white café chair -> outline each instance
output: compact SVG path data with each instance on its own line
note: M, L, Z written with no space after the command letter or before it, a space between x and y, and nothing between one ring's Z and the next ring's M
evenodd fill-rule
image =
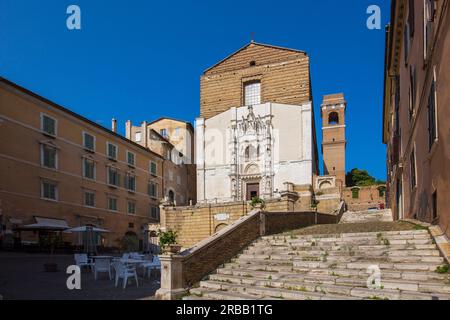
M130 253L123 253L122 258L122 259L126 260L130 258Z
M113 267L115 271L115 285L117 288L119 280L119 279L123 279L123 289L125 289L129 278L133 278L134 277L136 284L137 288L138 286L138 279L136 270L135 266L131 265L128 265L119 260L115 260L113 263Z
M148 262L142 263L142 267L147 271L144 273L148 274L148 277L150 277L152 269L153 270L161 270L161 265L159 257L155 255L150 262Z
M111 274L111 263L109 259L96 259L94 265L94 276L96 280L97 278L97 273L108 273L109 275L110 280L112 279Z
M75 264L81 268L86 267L90 267L88 268L92 269L93 264L88 257L87 254L74 254Z

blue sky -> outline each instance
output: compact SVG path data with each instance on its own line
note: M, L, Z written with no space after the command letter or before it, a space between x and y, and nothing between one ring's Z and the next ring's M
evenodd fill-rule
M107 127L114 116L118 119L120 133L124 133L124 122L129 119L136 123L165 116L183 119L193 122L199 114L199 77L204 70L249 42L253 31L255 41L304 50L310 56L317 129L321 129L320 104L324 94L344 92L348 103L347 114L347 171L355 167L366 169L377 178L385 179L385 148L381 141L384 46L384 25L389 21L389 4L388 0L256 1L215 1L211 0L157 1L139 0L117 1L96 0L46 1L0 0L0 75ZM68 30L66 26L66 8L74 3L81 8L81 30ZM374 4L381 7L382 30L366 29L367 7ZM319 142L321 141L321 130L317 130Z

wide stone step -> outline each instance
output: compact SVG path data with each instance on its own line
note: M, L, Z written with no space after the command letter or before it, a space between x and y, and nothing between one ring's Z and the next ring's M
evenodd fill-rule
M214 274L209 277L212 281L246 285L269 286L284 288L286 289L293 288L297 289L305 288L309 291L319 291L314 286L321 286L330 285L329 289L323 289L328 293L341 294L349 290L353 287L360 287L367 288L367 273L365 278L342 278L338 276L288 275L282 277L278 276L261 277L255 276L251 277L247 277L219 274ZM418 292L440 294L450 294L450 285L444 285L440 282L422 282L398 279L394 280L385 279L381 281L381 286L386 289L394 289Z
M304 284L291 282L289 289L276 287L278 282L269 282L262 285L264 286L254 285L250 286L209 280L200 282L201 287L223 291L228 291L256 295L263 297L274 297L288 299L309 300L307 299L321 300L328 296L333 296L339 299L421 299L426 299L430 300L434 298L445 300L449 300L449 295L441 294L430 294L417 292L388 289L373 289L357 287L348 287L344 286L323 284L324 285Z
M199 287L201 288L190 289L189 291L191 295L187 297L194 297L195 300L206 300L210 299L219 300L258 300L262 297L229 291L226 291L213 289L206 287Z
M254 295L264 298L292 299L297 300L322 300L337 299L341 300L356 299L360 299L356 297L333 295L331 294L327 296L325 293L319 292L301 291L291 290L272 287L246 286L242 285L225 283L213 281L202 281L200 284L201 288L206 288L214 290L230 292L235 292Z
M370 232L346 233L315 234L303 235L299 235L294 232L289 232L282 234L265 236L260 239L265 240L270 240L274 238L283 238L283 237L287 238L296 237L299 239L307 239L330 238L341 238L364 237L368 237L373 236L377 237L381 235L382 236L388 236L405 235L409 236L422 235L429 235L428 230L425 229L421 230L412 230L392 231Z
M257 277L264 279L272 279L287 278L301 276L310 276L316 279L321 277L326 280L326 278L330 279L330 277L347 278L353 277L365 279L369 276L367 270L347 269L307 269L287 272L271 270L262 270L258 271L254 270L234 268L221 268L217 270L217 274L231 275L248 278ZM382 279L398 280L399 279L416 281L429 282L435 281L441 283L450 284L450 275L446 274L441 274L434 272L425 272L397 271L384 270L382 274Z
M253 263L270 264L280 264L287 265L291 264L294 266L304 266L310 264L304 264L311 262L326 263L330 264L337 263L367 262L372 264L379 263L427 263L439 265L444 263L444 258L437 256L427 256L423 257L419 256L344 256L331 256L327 255L319 256L288 256L272 255L274 256L266 255L247 255L243 254L231 261L245 264L249 262Z
M365 250L349 248L340 248L337 250L322 250L319 248L305 251L299 250L294 250L291 248L282 248L278 249L266 248L250 248L243 251L243 255L258 255L281 256L289 257L292 256L321 256L325 255L334 256L357 255L363 254L367 256L380 256L384 255L393 256L440 256L439 250L435 249L416 249L412 248L404 249L392 249L387 246L385 246L380 249L370 250Z
M332 246L343 245L391 245L414 244L433 244L433 240L428 237L424 237L423 239L388 239L384 238L380 239L374 238L366 238L347 240L347 239L311 240L277 240L269 241L260 243L261 246L267 245L274 246L284 245L297 246L313 246L334 245Z
M346 262L364 261L379 262L394 262L398 263L407 262L418 262L443 263L444 259L439 256L399 255L401 256L393 255L381 255L377 256L371 255L365 255L365 253L360 253L360 255L355 254L351 255L333 255L329 254L315 255L259 255L242 254L235 260L245 262L249 260L279 261L293 261L291 262L299 261Z

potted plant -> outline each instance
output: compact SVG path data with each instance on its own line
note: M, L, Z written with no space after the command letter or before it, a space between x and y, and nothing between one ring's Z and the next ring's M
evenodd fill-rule
M265 208L265 201L262 199L258 197L253 197L250 203L250 206L254 209L261 209L261 210Z
M177 244L176 237L177 239L177 235L176 231L169 230L165 232L164 232L160 230L158 233L159 241L159 243L164 252L176 253L180 252L181 248L181 245Z

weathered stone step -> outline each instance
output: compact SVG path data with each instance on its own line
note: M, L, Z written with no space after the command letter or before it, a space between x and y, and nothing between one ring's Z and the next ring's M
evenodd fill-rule
M422 238L424 239L389 239L365 238L348 240L344 239L329 239L329 241L319 240L305 240L286 240L284 241L280 240L276 240L265 242L261 242L259 246L277 246L281 245L300 246L315 246L319 247L325 245L331 245L335 246L340 245L389 245L414 244L433 244L432 238L427 237Z
M275 271L261 271L251 270L243 268L242 269L221 268L217 270L217 274L231 275L250 278L257 277L264 279L272 279L287 278L301 276L310 276L315 278L328 277L337 277L346 278L353 277L365 279L369 276L367 270L347 269L306 269L303 271L291 272ZM389 279L393 280L398 279L428 282L435 282L439 283L450 284L450 275L446 274L439 274L435 272L421 272L399 271L394 271L384 270L382 274L382 279Z
M224 283L213 281L202 281L200 284L201 288L206 288L229 292L234 292L250 294L255 295L262 297L266 297L284 299L307 300L337 299L347 300L350 299L356 299L348 296L341 296L331 295L331 294L326 297L326 294L319 292L299 291L277 288L265 287L251 286L247 286L235 284Z
M249 255L243 254L231 261L242 263L247 263L247 262L264 264L271 263L287 265L291 264L294 266L304 266L304 262L310 262L339 263L365 262L374 264L377 263L427 263L439 265L444 263L443 257L435 256L427 256L423 257L419 256L366 256L362 255L358 256L357 255L339 256L331 256L327 255L319 256L301 256L259 255Z
M248 247L244 252L249 251L260 250L264 250L277 252L282 251L327 251L332 252L330 251L359 250L363 251L382 250L396 250L394 251L403 250L438 250L435 244L416 245L412 244L392 245L392 244L388 246L383 244L377 245L351 245L347 244L337 245L331 245L313 246L309 245L305 246L293 246L285 244L277 246L270 246L265 244L257 243L259 244L254 244Z
M332 256L343 256L351 254L359 255L364 254L368 256L379 256L383 255L394 256L440 256L439 250L435 249L392 249L386 246L381 249L371 250L366 250L347 248L340 248L337 250L322 250L318 248L306 251L298 250L294 250L291 248L282 248L278 249L264 248L256 249L258 248L251 248L244 250L243 255L258 255L281 256L308 256L312 255L319 256L327 255Z
M325 296L334 296L343 299L356 299L354 298L366 299L427 299L431 300L433 297L444 300L448 300L450 296L443 294L429 294L417 292L386 289L374 289L354 287L349 287L333 285L307 285L291 283L289 289L281 288L273 286L277 282L273 282L262 287L256 285L250 286L213 281L202 281L200 284L201 287L225 291L231 291L241 293L263 296L302 300L311 299L317 300L325 298Z
M234 261L243 261L244 263L248 260L280 261L290 261L288 262L302 261L345 262L365 261L378 262L420 262L441 263L445 262L443 258L439 256L402 255L366 255L366 253L362 253L356 254L356 253L344 255L335 255L326 253L321 255L276 255L278 254L270 255L248 254L242 254Z
M408 235L429 235L428 230L425 229L421 230L412 230L392 231L370 232L351 233L329 234L319 234L299 235L294 232L289 232L284 234L265 236L260 239L265 240L269 240L275 238L290 238L295 237L299 239L307 239L330 238L341 238L364 237L368 237L373 236L377 237L382 236Z
M296 290L304 288L309 291L319 291L315 286L329 286L329 288L323 290L328 293L341 294L345 294L350 295L349 290L353 287L360 287L367 288L367 273L365 278L342 278L338 276L325 276L303 275L288 275L284 277L261 277L255 276L251 277L244 277L231 275L215 274L208 277L213 281L245 285L270 286L288 289L293 288ZM386 289L394 289L426 293L447 294L450 296L450 285L444 285L440 282L421 282L401 279L393 280L386 279L381 281L381 286Z
M226 291L213 289L206 287L198 288L190 289L188 293L192 294L188 297L194 297L198 300L206 300L210 299L219 300L258 300L262 297L229 291Z

